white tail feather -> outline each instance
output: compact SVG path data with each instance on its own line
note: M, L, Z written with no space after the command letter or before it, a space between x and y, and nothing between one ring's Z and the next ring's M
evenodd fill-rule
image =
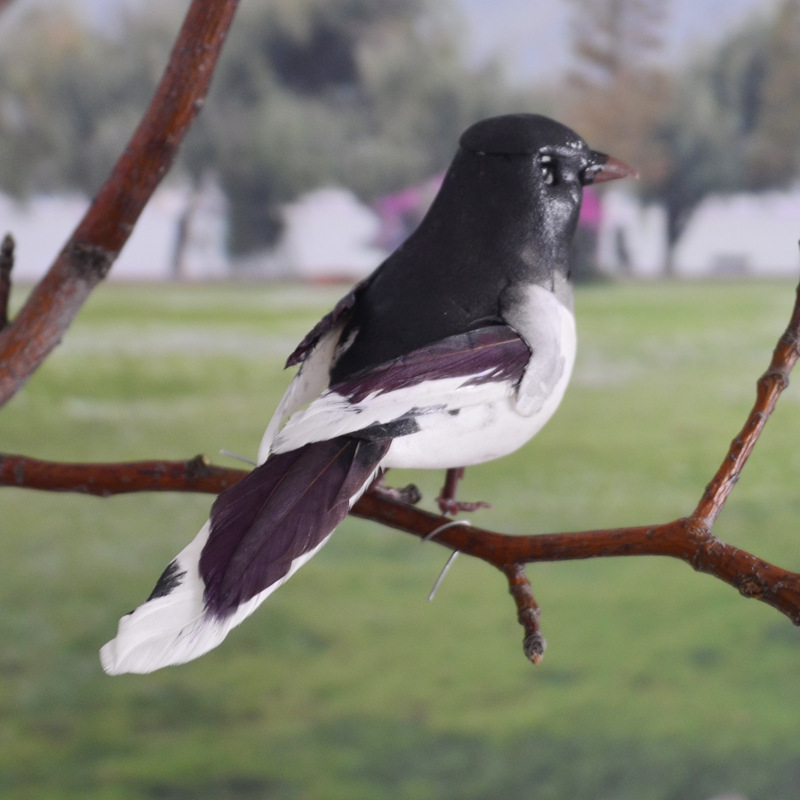
M167 594L147 601L132 612L120 619L117 636L101 648L100 657L103 668L110 675L129 673L147 673L166 666L181 664L197 658L220 644L230 631L251 614L270 594L284 583L327 542L327 537L314 549L295 559L286 575L267 589L244 603L229 617L218 619L206 614L204 604L204 584L199 573L200 554L209 534L209 523L206 523L196 537L175 559L176 575L183 573L178 584Z

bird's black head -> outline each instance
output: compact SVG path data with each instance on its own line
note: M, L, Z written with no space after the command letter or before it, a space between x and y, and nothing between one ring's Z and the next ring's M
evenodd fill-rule
M552 267L566 266L568 250L576 227L581 204L583 187L594 183L637 174L623 163L591 148L578 134L563 124L544 116L533 114L512 114L482 120L466 130L460 140L460 150L452 166L483 176L483 188L487 202L493 196L505 198L507 220L520 236L526 227L528 234L524 237Z
M382 272L401 270L406 278L417 271L427 287L441 277L441 292L452 283L452 274L458 275L464 293L473 292L469 308L476 307L479 291L491 295L507 285L533 282L551 289L568 302L571 246L585 185L636 173L625 164L591 149L577 133L552 119L536 114L512 114L481 120L467 129L434 203L419 228Z
M581 187L592 183L637 174L631 168L603 153L592 150L580 136L565 125L542 115L519 113L489 118L475 123L461 135L460 144L462 149L478 156L490 157L494 156L525 159L534 172L539 174L545 185L553 187L568 185Z

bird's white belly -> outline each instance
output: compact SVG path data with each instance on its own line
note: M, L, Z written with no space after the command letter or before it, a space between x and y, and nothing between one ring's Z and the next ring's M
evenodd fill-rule
M556 317L559 322L555 327L560 354L563 359L563 371L549 394L535 413L528 415L519 413L516 394L510 386L508 393L492 402L461 408L457 414L451 412L456 409L434 411L416 418L421 429L417 432L394 439L382 463L382 467L438 469L473 465L504 456L518 449L536 435L552 416L562 399L570 378L575 359L576 341L573 316L560 306Z
M382 463L383 467L436 469L473 465L504 456L516 450L532 438L544 425L555 410L560 397L546 404L539 413L524 418L515 411L513 400L463 410L457 415L438 413L431 415L430 428L426 425L419 432L395 438Z

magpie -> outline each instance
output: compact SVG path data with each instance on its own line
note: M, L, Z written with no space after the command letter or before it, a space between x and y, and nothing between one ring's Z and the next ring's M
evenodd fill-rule
M626 163L591 149L571 128L536 114L513 114L484 119L465 130L435 201L415 232L368 277L354 287L305 337L288 359L287 367L300 365L265 431L254 470L215 499L208 520L194 540L167 566L146 602L120 620L116 637L101 649L101 663L107 673L145 672L194 659L213 648L322 547L362 493L388 468L459 469L503 456L521 447L543 427L559 405L571 374L576 347L569 251L586 185L636 174ZM442 497L442 510L459 509L452 497Z

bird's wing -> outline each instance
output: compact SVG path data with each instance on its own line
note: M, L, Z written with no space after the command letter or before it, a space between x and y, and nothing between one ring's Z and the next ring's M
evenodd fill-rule
M317 397L328 387L331 367L340 352L340 338L343 330L349 321L360 291L368 283L366 279L359 283L337 303L335 307L319 321L303 339L287 359L286 368L300 364L300 368L288 386L267 427L260 443L257 460L260 465L270 454L275 437L284 421L299 409Z
M415 432L419 421L429 414L489 403L511 395L522 376L531 354L529 348L510 327L493 325L450 337L375 367L363 370L327 389L306 408L294 414L274 440L272 450L277 453L290 451L309 443L352 433L365 438L388 438Z
M300 368L291 381L276 409L266 429L259 446L257 461L259 465L266 461L272 449L275 437L284 421L298 410L316 398L328 387L331 365L335 357L338 342L345 322L341 321L320 336L309 351L304 354Z
M338 301L334 308L319 321L304 338L287 359L285 366L289 367L297 365L306 360L308 356L323 338L329 334L333 329L342 325L348 320L361 292L371 280L373 276L368 276L353 287L348 294Z

